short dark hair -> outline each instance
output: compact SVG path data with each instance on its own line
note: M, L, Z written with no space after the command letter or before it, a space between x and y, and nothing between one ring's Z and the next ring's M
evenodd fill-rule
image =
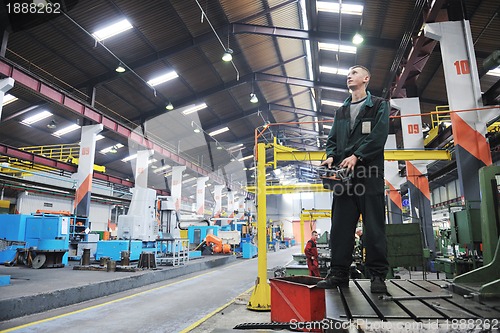
M314 233L318 234L319 233L315 230L313 230L311 234L315 234Z
M355 65L351 67L350 66L349 70L355 68L360 68L366 71L367 72L369 77L371 77L371 73L369 69L361 65Z

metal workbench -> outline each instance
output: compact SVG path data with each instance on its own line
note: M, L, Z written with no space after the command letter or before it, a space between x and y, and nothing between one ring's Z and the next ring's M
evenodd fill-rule
M350 281L349 288L342 288L326 290L325 297L327 323L322 327L324 332L336 332L340 331L353 332L418 332L422 331L443 332L496 332L500 330L500 300L496 299L480 302L476 300L465 298L448 290L448 282L443 280L409 280L395 279L387 281L388 295L370 294L370 280L356 280Z

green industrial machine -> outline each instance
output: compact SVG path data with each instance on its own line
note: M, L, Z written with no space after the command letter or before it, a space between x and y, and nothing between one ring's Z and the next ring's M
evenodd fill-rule
M399 267L411 268L414 267L422 267L425 275L425 259L428 253L423 247L421 228L420 223L407 223L403 224L386 224L387 246L388 260L390 268L388 278L393 278L393 269Z
M439 244L442 255L435 258L434 265L436 271L446 273L446 278L451 279L458 275L462 274L482 266L481 245L482 241L481 230L481 211L478 204L469 202L466 206L464 210L450 213L450 230L440 230L440 235ZM447 246L451 246L452 253L448 253Z
M454 278L452 286L454 291L460 294L471 296L480 299L500 296L500 243L499 239L500 229L500 196L499 192L500 166L488 166L480 169L479 174L481 196L480 213L480 225L475 224L470 226L458 235L458 241L462 241L461 236L475 244L478 240L482 242L482 266L460 275ZM458 228L463 223L460 216L456 221ZM475 212L471 214L475 222ZM477 233L479 228L480 234Z

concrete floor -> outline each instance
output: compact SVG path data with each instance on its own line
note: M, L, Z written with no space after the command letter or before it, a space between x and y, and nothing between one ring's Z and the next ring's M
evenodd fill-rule
M95 297L80 303L70 305L0 322L0 332L92 332L100 331L111 332L220 332L231 329L237 324L251 322L270 322L270 312L258 312L247 310L246 305L257 276L257 258L230 260L222 266L191 272L186 271L185 275L147 285L118 292L107 296ZM42 294L42 298L37 298L36 302L43 303L52 296L56 295L55 299L85 294L86 286L95 286L100 290L116 285L133 286L140 280L151 279L147 273L137 274L133 273L76 271L63 269L44 269L36 270L18 267L1 267L0 274L6 274L6 269L13 273L17 270L40 275L39 279L32 275L28 280L13 278L10 286L0 287L0 313L8 312L16 303L15 293L18 301L36 294ZM292 254L300 252L300 247L294 247L268 253L268 268L283 266L292 260ZM209 262L203 266L217 265ZM114 276L114 280L102 281Z

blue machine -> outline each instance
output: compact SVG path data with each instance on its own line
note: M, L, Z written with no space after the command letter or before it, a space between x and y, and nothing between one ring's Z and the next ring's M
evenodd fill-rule
M68 237L69 223L69 217L64 216L43 214L44 215L32 215L4 214L0 216L0 239L5 243L17 244L0 249L0 264L14 260L16 253L22 249L28 255L32 257L35 268L46 267L62 267L68 263L68 259L69 241Z
M108 257L112 260L117 261L121 261L121 251L129 251L129 256L130 260L139 260L141 252L149 248L143 248L143 242L139 240L110 240L108 241L99 241L97 244L97 248L95 256L96 260L100 260L101 257ZM155 248L150 248L151 252L155 251Z
M189 242L190 244L199 245L205 239L208 234L212 234L215 236L219 235L218 234L218 230L222 227L214 225L210 225L212 226L189 226L188 229L188 236Z

